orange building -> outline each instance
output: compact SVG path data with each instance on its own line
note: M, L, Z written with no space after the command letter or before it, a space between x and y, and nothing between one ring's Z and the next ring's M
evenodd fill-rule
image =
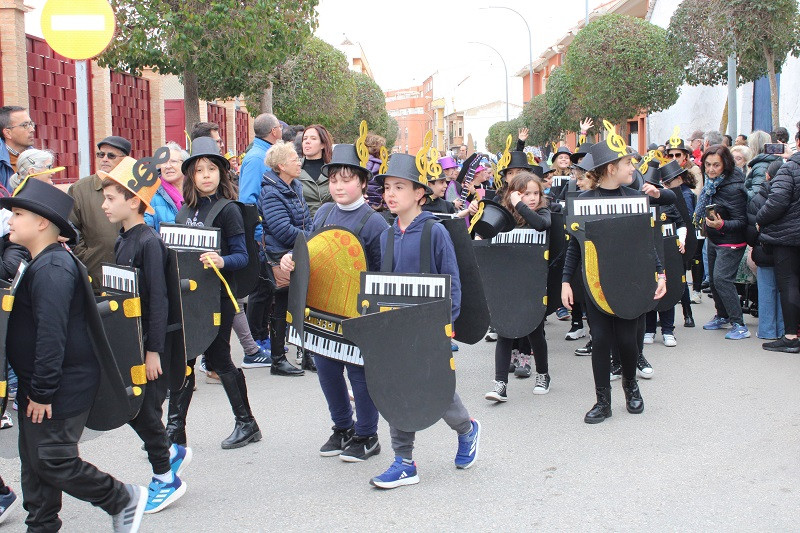
M432 83L429 77L425 84L402 89L385 91L386 107L388 114L398 122L398 133L393 152L416 154L422 146L424 135L429 130L432 123L431 107L432 99Z

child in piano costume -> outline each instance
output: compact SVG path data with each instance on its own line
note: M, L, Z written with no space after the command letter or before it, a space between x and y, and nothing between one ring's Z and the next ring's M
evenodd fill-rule
M58 531L63 523L58 516L61 507L63 492L101 508L113 517L114 531L137 532L148 500L144 487L126 485L80 458L78 443L91 412L96 411L95 398L102 381L107 379L103 363L93 349L91 315L97 312L86 270L59 242L59 237L76 238L76 231L68 221L74 200L56 187L31 178L20 185L13 196L0 199L0 206L14 211L9 223L11 241L27 248L33 257L19 283L7 326L15 334L8 336L5 347L10 365L18 375L19 439L23 501L28 514L26 524L31 531ZM129 408L126 400L121 407L126 413Z
M591 424L602 422L611 415L611 389L610 385L611 349L614 344L618 347L622 366L623 388L626 398L626 407L629 412L636 414L643 412L643 402L636 378L639 349L639 319L625 319L607 314L598 308L591 298L586 297L586 311L590 326L593 344L592 351L592 362L597 402L585 416L584 421ZM598 198L617 198L640 195L641 193L627 187L633 181L634 167L632 163L633 151L614 131L607 142L600 142L591 147L589 154L592 158L592 168L589 175L594 185L593 189L582 193L579 198L583 199ZM562 304L569 309L574 304L573 292L570 284L582 261L580 244L573 237L569 242L562 278ZM661 266L656 258L656 270L659 274L655 299L661 298L666 293L666 280ZM616 144L620 146L617 150L611 148ZM658 190L650 194L658 195Z
M384 188L384 200L389 208L397 217L392 226L383 233L380 240L382 253L385 258L389 232L392 232L393 250L392 272L411 273L419 272L420 250L426 221L436 218L432 214L421 210L424 197L432 192L418 172L415 157L404 154L393 154L390 159L387 172L375 178ZM418 483L419 479L413 456L415 433L389 427L395 459L391 466L382 474L373 478L370 483L374 486L386 489ZM456 392L452 403L443 416L444 421L458 434L458 448L454 463L458 469L466 469L473 465L477 457L480 432L480 422L471 418ZM460 311L461 291L458 266L452 241L446 229L438 224L430 226L431 250L430 273L451 275L452 322L456 319Z
M326 399L333 424L333 433L320 449L320 455L328 457L338 455L344 462L360 462L380 453L377 431L379 415L367 389L364 367L317 354L313 355L321 388ZM369 271L380 271L381 263L380 235L389 227L385 219L364 200L363 192L373 175L361 163L354 145L340 144L334 147L331 162L322 167L322 173L328 177L330 191L334 202L322 205L314 216L314 230L331 225L347 228L354 232L362 241ZM281 268L288 273L294 270L291 251L281 258ZM352 388L357 418L353 422L353 411L344 374L346 370Z
M152 480L149 486L146 513L159 512L179 499L186 491L186 485L178 476L192 459L192 450L176 444L170 445L162 419L163 411L162 407L167 395L169 377L163 370L183 372L184 368L162 369L161 354L165 354L168 319L168 303L166 273L167 265L166 247L157 233L144 222L144 213L153 210L149 203L161 183L152 157L137 161L127 156L111 172L97 171L102 181L104 201L102 207L111 224L121 223L122 228L115 244L115 260L117 264L137 268L138 274L142 328L145 353L145 369L147 381L141 407L137 415L128 423L142 440L153 470ZM134 169L141 171L142 178L134 177Z
M230 273L246 267L250 259L247 249L243 215L235 201L238 197L235 186L229 178L229 162L221 155L215 141L209 137L200 137L193 142L191 156L182 163L182 171L185 177L183 189L185 204L176 217L176 223L184 223L188 226L205 226L205 221L217 202L231 200L216 216L211 223L212 227L219 228L221 233L221 254L213 251L202 254L200 260L207 264L213 263L221 272L234 293L235 282ZM205 352L207 368L218 373L235 418L235 429L221 444L223 449L237 448L260 440L262 436L250 407L244 373L234 365L231 358L230 339L235 307L224 286L221 286L221 320L217 336ZM183 418L179 426L183 427L191 395L191 388L185 392L188 396L178 412L170 413L170 421L175 417ZM186 362L192 368L197 357Z
M551 225L550 211L545 197L543 184L537 176L528 172L520 172L505 187L506 191L502 199L502 205L512 212L518 228L529 228L539 231L548 231ZM493 390L485 394L485 399L499 402L507 402L507 389L509 370L512 357L513 340L502 336L498 336L495 352L495 377ZM549 393L550 379L548 368L548 348L544 331L544 319L527 337L533 354L537 374L533 393L541 395Z

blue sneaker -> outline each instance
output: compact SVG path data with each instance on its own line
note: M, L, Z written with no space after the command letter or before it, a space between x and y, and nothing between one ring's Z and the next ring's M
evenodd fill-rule
M458 351L459 351L459 347L456 343L451 341L451 351L455 352Z
M418 484L419 480L415 462L408 464L404 463L401 457L397 456L392 464L384 473L379 476L375 477L370 480L370 484L376 487L386 489L390 489L406 485Z
M257 340L255 341L263 350L269 354L271 354L271 339L267 338L263 340ZM288 353L289 348L286 345L284 348L284 353Z
M168 484L153 478L148 487L148 496L144 514L153 514L162 510L179 499L186 492L186 484L181 481L179 477L175 476L173 482Z
M246 369L253 368L259 368L270 367L272 363L271 355L263 349L263 347L259 346L259 351L250 355L245 355L241 366Z
M479 449L479 443L481 428L480 424L476 419L471 420L472 430L465 435L458 435L458 450L455 459L455 464L457 468L462 469L470 468L477 458Z
M716 315L707 323L703 327L704 330L716 330L723 329L729 326L730 322L728 318L721 318Z
M17 395L18 385L18 379L12 368L9 368L7 379L7 396L9 400L15 400Z
M176 452L174 457L170 460L170 467L173 473L176 477L182 474L187 466L191 463L193 457L193 453L191 448L176 444L171 444L171 451L173 450Z
M751 337L751 335L747 327L742 324L732 323L732 328L725 336L726 339L733 340L739 340Z
M4 495L0 495L0 523L7 519L13 510L19 503L19 499L15 493L11 489L8 494Z
M556 312L557 318L559 321L569 320L571 317L570 311L564 307L559 307Z

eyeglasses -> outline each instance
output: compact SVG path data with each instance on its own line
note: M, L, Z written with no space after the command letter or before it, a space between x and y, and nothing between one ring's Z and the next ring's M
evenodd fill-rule
M666 157L670 159L673 159L683 157L684 154L682 153L676 153L678 154L672 153L668 153L670 154L666 154Z
M34 130L36 126L35 122L31 121L27 121L17 125L9 127L5 129L13 129L19 127L25 128L26 129L30 128Z
M170 159L167 163L170 165L181 165L183 161L183 160Z
M111 161L112 161L119 157L124 157L117 154L107 152L98 151L96 154L97 159L101 159L106 158Z

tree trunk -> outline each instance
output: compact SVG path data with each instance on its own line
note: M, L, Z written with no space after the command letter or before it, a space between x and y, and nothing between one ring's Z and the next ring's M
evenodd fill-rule
M726 97L726 100L721 120L719 129L718 131L722 132L727 131L728 119L729 105L729 101Z
M762 46L767 64L768 74L770 89L771 104L773 131L774 131L780 126L779 109L779 99L775 67L775 62L774 53L769 49L765 43L762 43Z
M185 121L186 131L190 132L194 125L200 121L198 86L198 81L196 73L188 70L183 72L184 98Z
M273 85L272 81L269 81L266 88L264 90L262 95L260 109L262 113L273 113L273 99L272 95L273 91Z

